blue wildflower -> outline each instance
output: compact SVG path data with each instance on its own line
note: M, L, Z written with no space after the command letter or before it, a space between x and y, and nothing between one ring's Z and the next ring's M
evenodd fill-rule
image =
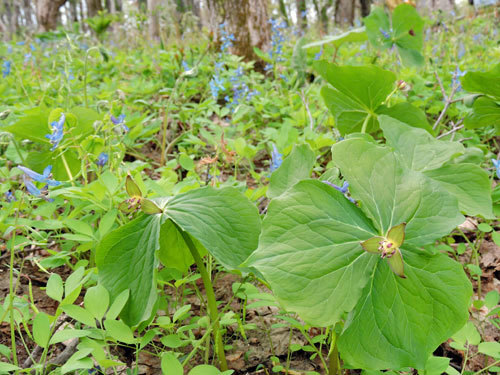
M20 165L16 167L25 173L24 174L28 176L31 179L38 182L44 183L50 186L58 186L62 183L61 182L51 179L52 175L51 174L52 169L52 165L48 165L44 170L42 174L40 174L26 167Z
M2 65L2 73L3 79L11 73L11 61L7 60L5 60Z
M381 28L379 30L385 39L390 39L390 34Z
M29 62L32 56L31 52L30 52L24 55L24 62L25 64Z
M500 180L500 160L495 159L491 159L492 162L496 170L497 179L498 177Z
M219 25L219 26L221 38L220 38L222 43L221 47L221 51L222 53L226 52L229 48L233 46L233 43L235 40L234 34L228 34L226 30L225 29L225 23L223 23Z
M283 45L285 41L285 37L283 31L286 27L286 23L284 22L279 23L278 20L272 19L268 21L271 25L271 30L272 34L271 41L271 48L268 53L270 58L277 62L281 62L285 60L282 55L283 55ZM266 71L271 69L269 68L266 70Z
M52 133L44 136L49 140L52 145L51 151L55 150L58 146L63 137L64 133L64 129L65 117L64 113L61 113L60 119L51 123Z
M271 155L271 160L270 171L273 172L278 169L281 165L283 161L283 155L279 153L275 144L273 144L273 149Z
M4 195L5 195L5 197L6 201L10 203L10 202L15 201L16 201L15 197L14 196L10 190L9 190L7 191L6 191Z
M345 180L342 186L343 187L341 187L326 180L323 180L322 182L332 187L343 194L344 194L345 198L346 198L351 202L355 204L356 204L356 201L351 197L348 194L349 183L346 181Z
M452 71L452 85L455 86L456 86L456 92L461 91L462 87L461 86L460 77L462 77L468 72L466 71L461 71L458 65L453 73Z
M31 51L34 51L32 52L36 51L36 48L35 47L32 43L28 46L30 46Z
M117 119L115 116L111 115L110 118L113 124L116 125L120 125L122 128L126 133L129 132L130 129L125 124L125 120L124 122L125 116L125 114L120 114Z
M323 53L323 48L322 46L319 52L315 54L314 59L315 60L319 60L321 57Z
M220 89L222 91L225 89L223 85L224 81L220 78L218 71L212 78L209 83L210 88L212 96L215 100L217 100L219 93Z
M185 72L189 71L190 69L189 65L184 61L182 61L182 65Z
M25 43L25 41L20 41L16 43L18 46L23 46Z
M103 167L108 161L109 157L107 153L103 152L101 152L98 157L96 163L99 166Z
M7 48L7 51L9 54L13 52L13 49L11 45L9 44Z
M466 50L463 42L460 42L459 45L459 47L457 55L458 60L460 60L465 56L466 52Z
M264 68L264 72L265 70L266 72L273 69L273 65L271 64L266 64Z

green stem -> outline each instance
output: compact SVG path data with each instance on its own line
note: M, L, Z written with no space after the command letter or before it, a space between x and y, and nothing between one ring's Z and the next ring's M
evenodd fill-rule
M223 343L219 328L217 304L213 287L210 276L205 267L204 263L188 233L177 227L183 238L191 253L202 278L206 293L210 320L215 323L213 328L213 332L216 352L219 360L220 369L225 372L228 368L225 356Z
M370 118L371 118L371 114L369 114L365 119L362 126L361 133L366 133L367 126Z
M68 164L64 155L64 153L61 154L61 159L65 168L67 174L70 179L72 186L75 186L74 179Z
M84 67L84 95L85 107L88 108L87 89L87 70L88 58L90 51L94 49L98 49L98 47L92 47L88 49L85 56Z
M329 362L328 373L330 375L337 375L339 372L339 368L340 368L338 351L337 344L337 339L336 334L334 328L332 331L332 344L330 350L330 352L328 358Z

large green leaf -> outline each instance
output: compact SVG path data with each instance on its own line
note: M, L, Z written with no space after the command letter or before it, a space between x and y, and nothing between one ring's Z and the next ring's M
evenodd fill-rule
M409 103L405 102L401 102L389 107L383 105L377 108L377 114L382 115L386 115L396 119L404 123L413 127L425 129L428 132L433 135L434 132L426 117L425 112Z
M424 59L421 53L423 42L423 30L424 22L414 7L408 4L401 4L394 9L391 21L382 7L374 7L369 16L365 17L364 20L369 41L373 45L380 48L389 48L396 46L399 54L402 60L405 65L414 65L418 66L423 65Z
M269 198L274 198L280 195L299 181L310 177L312 169L316 160L315 155L308 145L302 145L298 146L295 146L289 156L284 160L282 164L271 176L267 194Z
M408 168L418 171L432 170L440 167L447 162L453 157L464 153L464 148L462 144L458 142L441 141L436 139L427 132L409 126L393 118L381 115L379 118L380 126L383 131L388 144L396 150Z
M473 111L465 118L464 123L466 127L471 129L480 127L489 126L495 126L498 134L500 134L500 104L495 100L491 98L486 96L482 96L475 100L472 107Z
M460 264L441 254L429 255L413 249L405 250L403 245L406 279L399 278L389 270L386 263L380 260L374 269L371 278L348 321L338 343L340 353L349 366L371 370L379 370L389 368L396 370L405 367L424 368L427 360L436 347L464 325L468 318L468 306L472 291L471 286Z
M444 189L457 198L460 210L470 216L480 215L486 218L493 218L490 183L487 173L478 166L469 163L455 164L445 164L458 155L466 153L461 143L437 140L429 134L421 129L415 129L387 116L380 116L379 121L388 144L393 147L400 158L406 164L408 168L423 172L427 176L438 182Z
M150 317L156 298L155 261L155 253L159 248L160 227L162 220L162 215L141 215L136 219L122 226L105 236L96 249L96 262L99 272L99 280L109 292L112 301L125 290L130 289L130 298L120 314L123 321L130 326L136 325Z
M368 132L378 129L376 110L384 101L393 89L396 77L392 72L384 70L374 66L339 66L322 61L315 62L315 68L328 83L333 86L333 89L327 86L322 87L321 93L327 106L334 115L338 129L343 134L361 130L365 121L368 121L366 128Z
M354 198L361 201L361 208L368 217L372 219L380 234L385 234L392 226L407 222L405 243L416 245L425 245L445 235L459 224L464 221L464 217L459 213L457 200L445 190L436 182L420 173L404 168L390 148L377 145L359 138L355 138L339 142L332 147L332 160L350 184L350 192ZM354 163L352 155L357 155Z
M44 144L50 147L50 141L44 136L51 133L48 124L48 119L50 111L46 108L42 107L38 107L25 111L26 116L22 117L15 123L1 129L11 133L20 139L28 139L34 142Z
M182 235L170 218L161 226L160 233L160 249L158 253L158 256L161 262L167 267L176 269L183 273L185 273L194 262L194 260L188 247L184 240ZM196 238L192 238L193 242L197 248L198 252L202 255L206 254L206 251Z
M234 188L215 189L211 187L202 187L176 196L167 201L164 211L166 216L170 218L182 229L198 240L221 264L230 269L236 269L257 247L261 223L257 208L242 194Z
M322 326L334 324L340 317L343 312L351 310L357 301L377 258L361 249L360 242L373 237L376 231L358 207L349 201L339 192L322 182L311 180L306 180L298 183L281 196L272 200L265 218L258 248L249 259L247 264L256 268L263 274L280 302L287 308L298 313L302 318L311 323Z
M473 216L480 215L487 219L495 219L492 209L491 184L487 173L477 165L466 163L461 164L449 164L437 169L426 171L425 175L437 181L449 192L457 198L460 210L468 215Z
M462 87L466 90L470 92L477 93L481 93L495 97L500 99L500 65L499 63L489 71L483 72L474 71L472 72L467 72L461 80Z

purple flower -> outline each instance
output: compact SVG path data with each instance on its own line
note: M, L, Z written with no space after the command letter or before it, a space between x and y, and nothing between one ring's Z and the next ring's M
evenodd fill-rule
M322 46L319 52L315 54L314 60L319 60L321 57L323 53L323 48Z
M52 177L51 173L52 169L52 165L47 166L44 170L42 175L26 167L20 165L16 167L25 173L24 174L30 178L31 179L38 182L45 183L48 185L53 186L57 186L61 184L61 182L50 179Z
M103 152L101 152L98 157L97 161L96 162L97 165L102 167L103 166L108 162L109 157L107 153Z
M346 181L345 180L342 186L342 187L325 180L322 181L322 182L332 187L343 194L344 194L344 197L348 199L351 202L355 204L356 204L356 201L351 197L348 194L349 183Z
M8 203L9 202L16 201L15 197L14 196L10 190L9 190L5 192L5 197Z
M283 157L282 154L280 154L275 144L273 144L273 149L271 155L271 160L270 171L273 172L278 169L281 165L283 161Z
M7 60L6 59L3 63L2 68L2 74L3 78L4 78L10 74L11 70L11 61Z
M125 120L124 122L125 116L125 114L120 114L117 119L115 116L111 115L110 119L114 125L120 125L122 128L126 133L129 132L130 129L125 124Z
M389 39L390 38L390 34L381 28L379 29L381 33L385 39Z
M53 145L51 149L52 151L56 149L61 141L63 137L64 133L64 129L65 117L64 113L61 113L60 119L51 123L52 133L53 134L48 134L44 136L48 139L49 139L50 143Z

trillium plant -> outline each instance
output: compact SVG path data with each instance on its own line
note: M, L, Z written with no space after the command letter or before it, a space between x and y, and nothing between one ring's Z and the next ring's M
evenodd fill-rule
M338 367L337 349L346 367L372 370L413 368L423 369L436 348L464 325L468 318L468 307L472 292L471 285L460 264L441 253L434 246L435 241L448 234L465 219L462 213L480 215L487 218L492 217L488 176L480 167L469 162L469 152L459 143L435 140L426 130L413 127L388 116L380 115L378 119L387 144L380 144L367 134L354 133L332 146L332 169L318 180L307 178L314 164L307 146L296 147L271 178L270 190L274 193L264 220L258 248L244 263L265 277L280 303L288 310L296 313L307 322L315 326L333 327L330 373L335 373ZM287 186L273 186L273 177L289 172ZM293 179L295 171L301 175Z

